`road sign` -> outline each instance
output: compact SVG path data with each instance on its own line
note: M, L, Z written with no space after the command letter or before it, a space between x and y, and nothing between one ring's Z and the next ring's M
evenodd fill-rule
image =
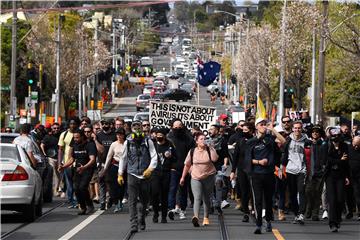
M36 117L36 110L35 109L31 109L30 114L31 117Z
M22 117L26 117L27 115L27 110L25 109L20 109L20 116Z
M23 124L27 123L27 118L20 118L19 120L19 124Z
M31 100L36 100L36 102L37 102L39 94L40 93L36 91L32 91L31 94Z

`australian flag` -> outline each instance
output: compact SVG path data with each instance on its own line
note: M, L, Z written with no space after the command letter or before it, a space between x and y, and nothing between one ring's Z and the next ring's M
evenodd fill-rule
M205 87L208 86L215 80L219 77L220 72L221 68L221 64L218 63L213 61L210 61L206 63L203 63L198 57L198 81L200 85Z

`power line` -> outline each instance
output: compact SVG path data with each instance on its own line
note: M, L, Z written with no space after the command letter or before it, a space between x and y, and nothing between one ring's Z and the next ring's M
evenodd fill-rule
M52 8L54 7L48 8L40 8L24 9L20 9L14 10L17 12L41 12L46 11L57 12L68 11L88 10L107 9L112 8L133 7L138 7L151 5L155 5L165 3L181 1L179 0L160 0L158 1L137 2L133 2L124 4L105 4L89 6L73 7L64 7ZM13 11L10 9L6 9L1 11L4 13L8 13Z

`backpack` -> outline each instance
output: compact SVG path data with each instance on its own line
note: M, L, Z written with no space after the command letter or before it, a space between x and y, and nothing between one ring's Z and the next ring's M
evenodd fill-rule
M190 157L191 165L193 165L193 158L195 147L194 147L190 149ZM211 157L210 149L207 145L206 147L206 150L208 154L210 162L212 162Z

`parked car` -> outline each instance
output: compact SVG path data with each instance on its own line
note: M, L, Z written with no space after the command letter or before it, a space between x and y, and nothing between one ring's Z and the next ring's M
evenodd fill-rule
M162 100L173 100L178 101L182 100L183 101L187 101L192 99L192 94L187 91L183 89L170 89L166 91L161 95Z
M22 212L25 221L31 222L35 220L36 216L42 216L43 192L43 185L42 180L38 172L32 167L31 162L25 151L18 145L7 143L0 143L0 195L1 209Z
M33 151L34 157L42 164L38 164L37 169L39 173L42 180L43 185L42 190L43 188L43 192L42 194L44 203L45 202L52 202L53 198L53 170L50 164L47 155L46 157L32 138L34 149L34 153ZM12 143L14 139L18 136L19 136L19 133L0 133L0 139L1 143Z
M146 108L147 105L148 107L150 96L151 95L145 94L142 94L138 95L138 96L136 100L136 110L139 111L142 109Z
M192 94L193 94L194 90L195 89L193 84L191 83L185 83L181 85L180 88L185 90Z
M148 122L149 118L149 112L140 112L136 114L135 113L135 117L134 115L133 121L142 121L147 120Z
M155 92L162 92L166 90L166 85L163 81L159 80L155 81L153 83L153 89L155 89Z
M153 88L152 84L145 84L143 90L143 94L150 94L152 89L153 89Z

